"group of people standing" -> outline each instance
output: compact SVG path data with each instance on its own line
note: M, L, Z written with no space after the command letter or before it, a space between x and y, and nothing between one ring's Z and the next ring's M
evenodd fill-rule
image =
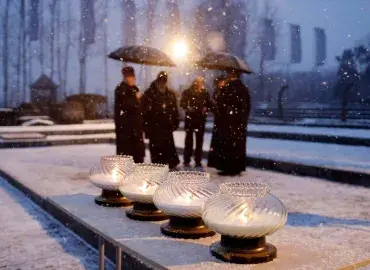
M222 175L236 175L245 170L246 164L246 140L247 124L250 108L250 97L248 88L240 81L240 73L231 71L226 76L218 77L215 81L213 97L212 98L204 85L203 77L197 77L189 88L182 93L180 106L185 112L185 133L184 166L189 168L192 156L194 156L195 166L202 167L203 143L207 113L212 112L214 116L214 125L208 159L208 166L218 169ZM123 81L115 88L115 118L117 154L122 155L133 155L135 163L143 163L145 155L144 134L149 141L149 149L152 163L168 164L170 168L175 171L180 162L175 145L173 132L179 128L180 120L176 95L167 85L168 74L162 70L142 96L136 84L135 73L133 67L126 67L122 68ZM193 140L195 132L195 149L193 149Z

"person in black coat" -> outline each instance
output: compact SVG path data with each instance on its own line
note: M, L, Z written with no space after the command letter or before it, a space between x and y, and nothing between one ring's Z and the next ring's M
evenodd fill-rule
M143 126L142 113L139 88L135 84L135 75L133 67L125 67L122 69L123 81L115 88L115 108L114 106L116 133L116 151L117 155L132 155L135 163L140 163L144 162L145 152L145 147L143 139Z
M208 167L212 167L217 168L217 163L221 160L217 157L220 151L218 135L218 127L219 125L217 107L217 101L220 94L223 89L226 85L226 76L218 76L214 81L214 90L211 101L211 108L214 118L214 122L210 147L208 157Z
M162 71L144 94L142 99L144 123L144 129L146 137L149 139L149 148L151 156L151 161L154 163L168 164L171 169L175 169L180 162L177 153L174 141L173 133L179 126L179 114L177 106L176 94L167 87L167 73Z
M216 99L217 119L217 145L213 151L214 158L212 162L214 162L213 166L221 171L219 175L236 175L245 170L246 166L246 146L247 126L250 110L250 98L249 89L244 85L240 79L240 73L236 72L230 72L228 75L228 82L224 89L222 89Z
M210 108L210 97L208 91L204 87L203 77L197 77L194 81L190 88L184 91L182 95L180 106L185 110L185 129L186 135L185 139L184 160L184 166L188 167L190 163L190 160L193 154L193 138L194 132L196 137L196 144L194 156L195 163L196 167L202 167L201 161L202 157L203 138L204 136L207 113Z

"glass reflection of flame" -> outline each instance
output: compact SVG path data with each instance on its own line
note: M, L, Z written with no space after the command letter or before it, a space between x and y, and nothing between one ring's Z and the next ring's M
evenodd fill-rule
M139 187L140 191L142 191L143 193L147 193L146 192L150 185L146 182L144 182L142 186Z
M113 182L117 182L118 180L118 174L117 170L118 172L117 168L114 168L112 172L112 176Z

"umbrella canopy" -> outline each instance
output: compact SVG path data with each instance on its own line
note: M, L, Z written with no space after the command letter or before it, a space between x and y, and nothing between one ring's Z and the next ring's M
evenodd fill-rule
M202 67L208 69L223 70L227 71L228 70L233 70L249 74L253 72L247 63L242 60L236 56L232 54L223 52L214 52L208 54L201 60L196 63L197 66Z
M134 45L132 46L125 46L118 49L114 51L108 55L109 58L121 61L147 65L162 66L168 66L172 67L177 65L170 59L170 57L163 52L155 48L147 46Z

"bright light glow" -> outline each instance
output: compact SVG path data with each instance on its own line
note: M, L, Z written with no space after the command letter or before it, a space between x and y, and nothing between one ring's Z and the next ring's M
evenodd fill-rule
M185 196L185 200L188 204L189 203L192 201L193 197L194 196L190 193L186 193Z
M114 168L112 172L112 176L113 182L118 182L118 175L117 168Z
M142 186L139 187L139 190L143 191L141 192L145 194L146 193L149 186L150 185L146 182L144 182Z
M183 40L178 40L174 42L172 49L172 54L175 59L182 59L186 57L188 53L188 47L185 41Z
M242 220L243 223L247 223L251 217L251 213L247 207L240 216L240 218L239 216L240 220Z

